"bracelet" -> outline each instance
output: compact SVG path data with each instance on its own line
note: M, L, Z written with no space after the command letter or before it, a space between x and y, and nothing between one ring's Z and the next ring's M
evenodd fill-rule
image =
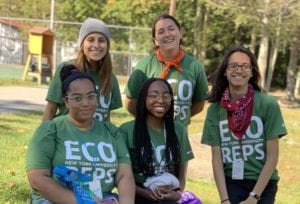
M227 201L229 201L228 197L227 199L222 200L221 203L222 204Z
M254 192L250 192L249 195L250 196L256 199L257 201L260 200L260 196L259 196Z

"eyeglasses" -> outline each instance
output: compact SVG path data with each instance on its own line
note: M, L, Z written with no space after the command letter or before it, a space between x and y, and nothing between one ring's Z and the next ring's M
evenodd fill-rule
M227 69L231 71L237 71L239 67L240 67L242 71L250 71L252 68L253 67L249 64L245 63L241 64L235 63L230 63L229 65L228 63Z
M161 97L165 102L170 102L172 100L173 96L171 94L167 93L162 93L164 94L150 94L146 96L149 97L150 100L154 102L159 101Z
M65 98L72 100L78 104L82 104L85 98L86 98L88 102L92 102L96 101L97 94L96 93L92 93L90 94L83 96L85 95L78 95L70 97L71 96L65 96Z

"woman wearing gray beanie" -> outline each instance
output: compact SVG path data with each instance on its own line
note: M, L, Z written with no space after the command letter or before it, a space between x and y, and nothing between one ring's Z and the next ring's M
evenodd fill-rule
M68 111L64 104L61 89L61 81L59 77L62 67L66 64L73 64L81 71L90 74L96 83L98 103L98 106L94 117L101 121L109 121L110 110L113 110L122 107L122 104L119 86L116 76L112 72L112 63L109 51L110 43L110 33L105 23L99 19L91 18L87 18L82 24L79 32L78 43L79 48L76 59L66 62L64 62L57 67L55 75L49 86L47 97L46 96L47 104L43 116L43 121L50 120L57 116L67 114Z

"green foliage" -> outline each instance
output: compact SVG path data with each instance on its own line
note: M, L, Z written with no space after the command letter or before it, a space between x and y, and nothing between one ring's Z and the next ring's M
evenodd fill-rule
M288 59L287 57L288 55L281 53L280 52L277 61L278 66L275 66L273 78L272 82L271 87L284 88L286 83L286 68L288 65Z
M263 24L263 17L266 16L268 20L267 25L271 48L277 47L282 58L288 59L287 49L289 44L300 40L300 1L290 0L279 0L265 1L253 0L249 1L243 0L177 0L176 7L176 17L182 25L183 31L183 36L185 44L184 48L187 53L194 55L198 58L205 64L208 76L215 68L216 63L224 53L224 51L235 44L239 43L249 46L252 42L256 47L254 49L259 50L261 29ZM86 17L93 17L102 19L109 27L112 34L111 49L123 53L137 53L144 54L150 52L152 46L151 31L151 27L154 20L159 14L169 11L170 0L55 0L55 20L60 21L75 22L72 24L55 24L55 34L60 43L64 44L77 41L80 24ZM0 14L5 16L31 18L35 18L49 20L50 16L50 5L51 0L16 0L12 1L4 0L0 0ZM286 73L286 68L285 64L281 64L279 59L275 67L281 73ZM121 62L117 62L118 66L122 66L126 60L124 58ZM279 81L278 76L275 72L273 79ZM48 23L36 23L33 24L46 26ZM251 39L252 33L255 33L257 38ZM274 82L272 83L279 84L284 88L285 84ZM34 23L31 22L27 23L25 23L30 25ZM119 73L124 73L121 69ZM139 27L143 29L135 29ZM129 58L126 62L130 62Z

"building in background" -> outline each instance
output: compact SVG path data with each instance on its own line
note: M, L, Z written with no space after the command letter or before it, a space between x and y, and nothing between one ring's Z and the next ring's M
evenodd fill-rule
M16 21L4 19L0 19L0 63L9 64L23 64L24 60L24 52L25 48L24 45L24 41L22 37L22 32L24 28L23 24L20 23Z

